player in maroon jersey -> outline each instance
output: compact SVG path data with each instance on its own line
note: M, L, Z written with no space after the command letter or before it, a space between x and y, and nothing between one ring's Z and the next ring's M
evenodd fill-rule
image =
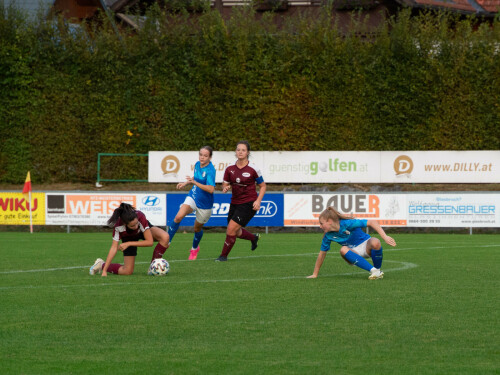
M149 247L153 245L154 241L158 241L153 253L152 259L161 258L168 247L169 241L169 237L168 233L158 227L151 225L144 214L129 204L125 203L121 203L119 207L115 209L112 215L108 221L108 225L113 226L113 241L105 262L99 257L89 269L90 276L100 272L103 276L107 276L108 271L115 274L124 275L131 275L134 270L137 247ZM118 250L122 251L124 256L124 265L116 263L111 263Z
M227 167L224 174L222 191L225 193L232 188L232 195L229 213L228 214L228 224L226 232L226 237L221 254L215 261L227 261L227 257L233 246L237 238L239 238L251 241L251 251L255 250L260 236L251 233L244 228L252 218L260 210L260 205L266 190L266 185L263 179L260 169L252 163L249 162L250 146L247 141L239 141L236 147L236 155L237 159L236 163ZM257 195L256 183L260 189Z

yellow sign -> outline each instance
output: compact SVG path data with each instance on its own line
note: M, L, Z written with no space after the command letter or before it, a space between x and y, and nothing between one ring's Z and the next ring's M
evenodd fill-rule
M45 193L31 193L31 206L27 194L17 193L4 193L0 192L0 225L30 225L30 209L32 214L33 225L45 225Z

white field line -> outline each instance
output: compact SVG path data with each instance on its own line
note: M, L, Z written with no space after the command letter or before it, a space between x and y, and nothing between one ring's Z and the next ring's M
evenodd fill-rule
M181 284L220 283L243 282L252 282L273 281L297 279L306 279L307 275L294 276L246 278L228 279L215 279L193 280L172 280L172 278L168 276L162 277L154 277L155 281L143 282L116 282L111 283L107 282L94 284L70 284L62 285L58 284L54 285L38 285L16 286L0 287L0 291L24 289L60 288L81 287L121 286L130 285L164 285ZM398 267L387 269L384 268L384 272L390 271L390 272L407 270L413 268L418 267L418 265L410 262L391 261L387 261L384 263L396 263L402 265ZM348 276L362 274L367 274L366 270L365 271L342 273L320 275L319 278L326 278L342 276Z
M3 274L29 273L42 272L47 272L76 269L89 268L89 264L84 266L77 266L53 268L25 270L20 270L0 271L0 275ZM230 257L230 260L239 259L254 259L272 257L290 257L311 256L313 255L317 256L319 250L313 253L293 254L276 254ZM425 247L425 250L430 249L440 249L463 248L470 248L474 247L479 248L500 247L500 244L491 244L493 245L468 246L470 245L456 246L451 247L449 246L441 246ZM403 248L388 248L384 248L384 252L397 251L402 251L421 250L421 247ZM198 258L197 261L214 261L215 258ZM169 263L184 262L190 262L184 259L185 260L169 260ZM136 262L136 264L147 264L150 262ZM335 251L331 251L336 255L339 254ZM387 260L383 261L387 263Z

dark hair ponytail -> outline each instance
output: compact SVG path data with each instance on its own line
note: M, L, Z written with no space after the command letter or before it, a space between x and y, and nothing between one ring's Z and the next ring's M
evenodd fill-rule
M114 226L118 220L120 217L124 223L127 224L136 218L137 218L137 214L134 207L132 205L125 203L121 203L119 207L115 209L112 215L108 221L107 224L110 226Z

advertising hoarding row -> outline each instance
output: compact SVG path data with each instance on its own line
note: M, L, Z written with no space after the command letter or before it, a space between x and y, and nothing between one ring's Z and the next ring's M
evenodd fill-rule
M86 193L58 192L48 193L33 193L32 201L33 225L79 225L104 226L114 210L121 202L130 203L139 210L145 213L148 218L157 225L166 225L166 194L125 193L121 192L111 193ZM29 204L25 196L20 193L0 193L0 225L24 225L29 224Z
M472 183L500 183L500 151L372 151L296 151L292 152L280 151L252 151L250 159L262 172L265 181L271 183ZM198 159L198 151L150 151L149 155L148 168L148 181L158 183L172 183L185 181L185 176L193 174L194 166ZM216 182L221 183L225 168L236 161L235 152L214 151L212 161L216 170Z
M344 193L269 193L265 195L259 210L248 226L262 226L317 227L320 213L329 206L334 206L342 212L351 213L356 217L379 221L381 225L391 227L500 227L500 193ZM174 217L187 194L169 193L85 193L59 192L33 193L31 208L23 193L0 192L0 225L29 225L29 211L33 211L33 225L75 225L104 226L114 210L122 202L130 203L145 214L151 223L163 227ZM206 226L226 226L231 194L216 193L211 217ZM194 223L195 214L190 214L183 220L182 225L191 227Z
M311 194L285 194L284 221L284 226L317 226L319 214L331 204L343 212L351 213L356 217L379 221L382 226L403 227L500 227L500 194L494 193L471 194L467 193L452 193L396 194L392 193L366 194Z

